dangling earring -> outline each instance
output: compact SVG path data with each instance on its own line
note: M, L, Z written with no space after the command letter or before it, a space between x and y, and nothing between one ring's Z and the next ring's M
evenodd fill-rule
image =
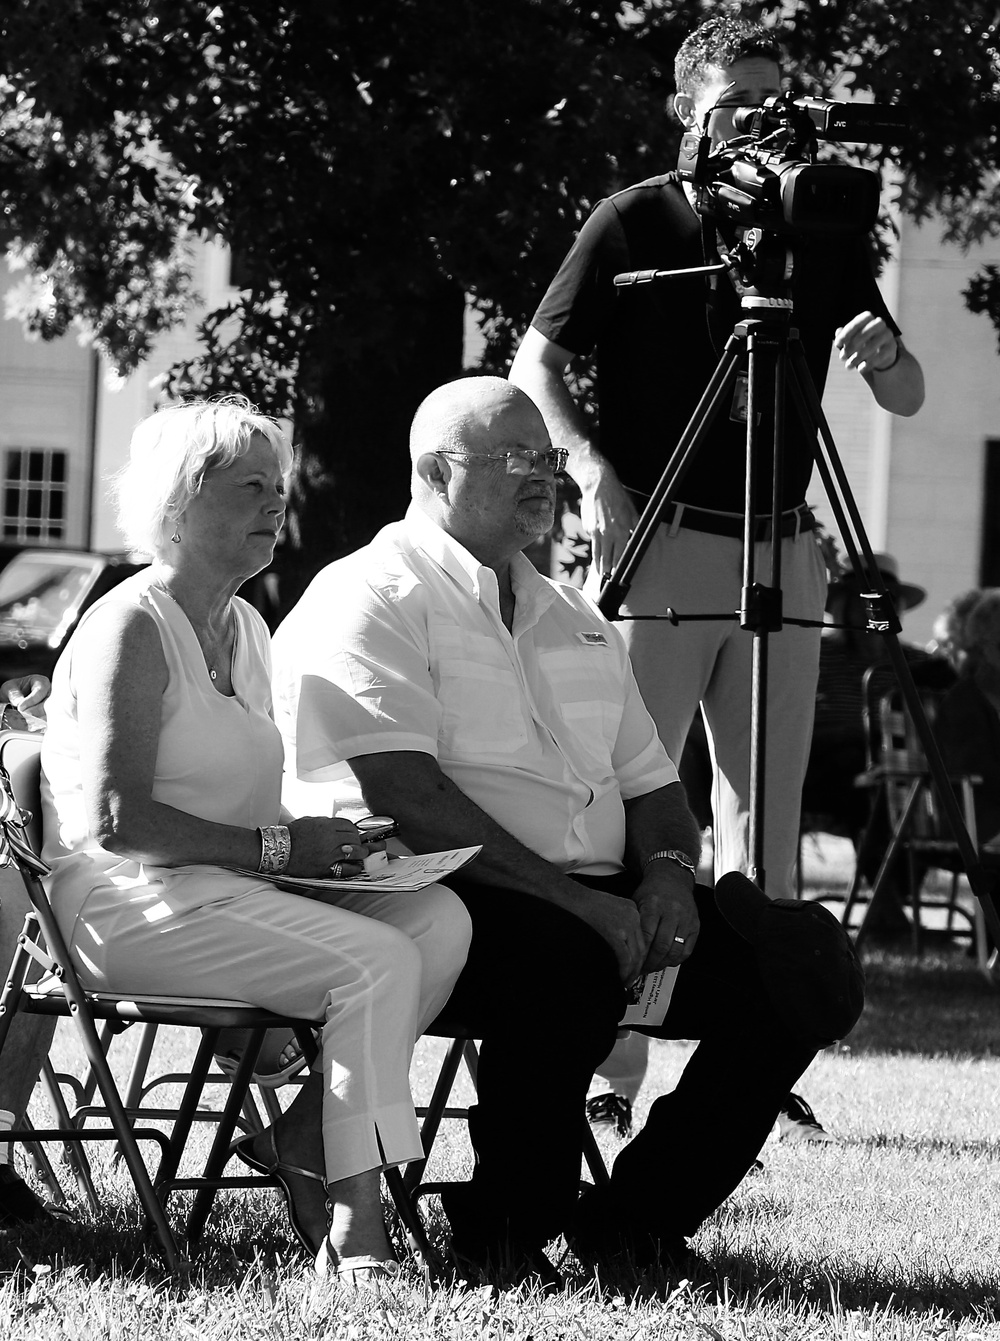
M174 543L181 543L181 537L175 525L175 530L170 540Z

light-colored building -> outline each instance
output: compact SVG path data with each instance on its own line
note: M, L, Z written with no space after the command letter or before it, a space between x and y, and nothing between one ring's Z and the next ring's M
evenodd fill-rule
M940 223L915 224L903 218L896 258L882 277L883 292L926 376L928 400L919 415L904 420L880 412L860 379L833 362L823 406L872 545L897 556L903 578L928 589L928 601L904 617L904 637L923 644L929 637L934 616L953 595L981 582L1000 584L1000 363L995 332L986 318L968 313L961 296L968 279L987 261L1000 262L1000 241L963 252L942 240ZM194 353L195 312L184 327L162 340L149 363L122 385L111 381L93 354L69 336L50 344L26 341L17 322L0 320L0 540L114 549L121 545L107 501L107 479L122 463L133 426L154 407L158 379L171 363ZM220 245L205 245L197 254L195 282L208 310L232 300L229 252ZM817 477L809 497L827 528L837 531ZM475 366L476 332L470 320L465 363Z
M199 245L194 257L194 283L205 305L191 314L184 326L160 340L150 361L124 382L114 377L93 351L81 345L71 334L50 343L26 339L17 320L0 320L0 542L116 550L122 545L108 500L108 481L124 462L132 430L155 406L158 391L157 380L175 361L190 357L196 350L195 327L204 311L223 306L237 295L230 283L230 254L224 246ZM0 283L0 298L21 278L4 271Z
M903 579L927 588L928 600L905 616L903 637L920 644L928 641L935 616L953 596L972 586L1000 584L1000 362L995 331L986 316L972 315L964 305L961 291L983 264L1000 262L1000 241L965 252L942 241L942 226L934 219L921 226L903 218L895 260L881 277L882 290L908 345L924 367L927 400L918 415L904 420L879 410L858 377L832 365L823 406L873 548L894 554ZM831 531L836 529L820 483L810 490L818 514Z

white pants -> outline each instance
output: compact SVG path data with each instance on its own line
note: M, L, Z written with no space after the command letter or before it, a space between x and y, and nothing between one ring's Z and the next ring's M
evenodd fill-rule
M172 912L158 885L139 886L127 891L103 884L89 894L74 925L63 927L84 982L117 990L234 999L322 1025L323 1135L327 1180L331 1183L364 1171L421 1158L422 1150L407 1077L415 1039L443 1007L465 962L471 935L470 920L462 902L444 886L431 886L417 893L341 892L335 906L235 877L222 879L226 895Z
M703 707L714 772L712 802L716 873L748 869L751 672L753 636L732 620L683 623L625 620L621 625L640 690L670 757L678 762L699 702ZM818 670L820 631L787 626L769 637L764 822L764 872L770 897L791 897L798 845L801 793L810 747ZM680 614L735 612L739 610L742 579L742 541L660 524L654 534L622 608L622 614L661 614L670 606ZM811 531L781 540L783 615L822 621L826 594L826 570ZM755 545L756 581L770 586L770 543Z
M624 1097L634 1104L642 1085L648 1065L649 1039L647 1035L632 1031L625 1037L617 1040L611 1052L597 1069L594 1082L591 1087L590 1095L595 1096L605 1092L610 1088L611 1092Z

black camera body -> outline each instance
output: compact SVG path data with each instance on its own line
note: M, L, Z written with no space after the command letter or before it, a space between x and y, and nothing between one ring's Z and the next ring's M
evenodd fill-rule
M761 106L737 108L732 118L739 137L714 146L708 133L687 132L681 142L677 175L695 185L698 212L740 227L760 228L777 233L819 232L828 234L865 233L874 225L878 214L880 190L878 175L869 170L838 163L816 163L817 138L898 143L907 126L904 110L886 105L842 103L816 98L794 99L788 93L767 99Z

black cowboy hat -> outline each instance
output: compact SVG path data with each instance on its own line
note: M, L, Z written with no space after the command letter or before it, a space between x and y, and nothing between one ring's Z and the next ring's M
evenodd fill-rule
M899 612L910 610L923 602L927 594L926 589L917 585L900 581L898 573L898 563L893 555L882 552L875 552L873 556L880 575ZM828 590L827 609L831 598L842 593L859 592L858 579L853 569L849 569L831 582Z

